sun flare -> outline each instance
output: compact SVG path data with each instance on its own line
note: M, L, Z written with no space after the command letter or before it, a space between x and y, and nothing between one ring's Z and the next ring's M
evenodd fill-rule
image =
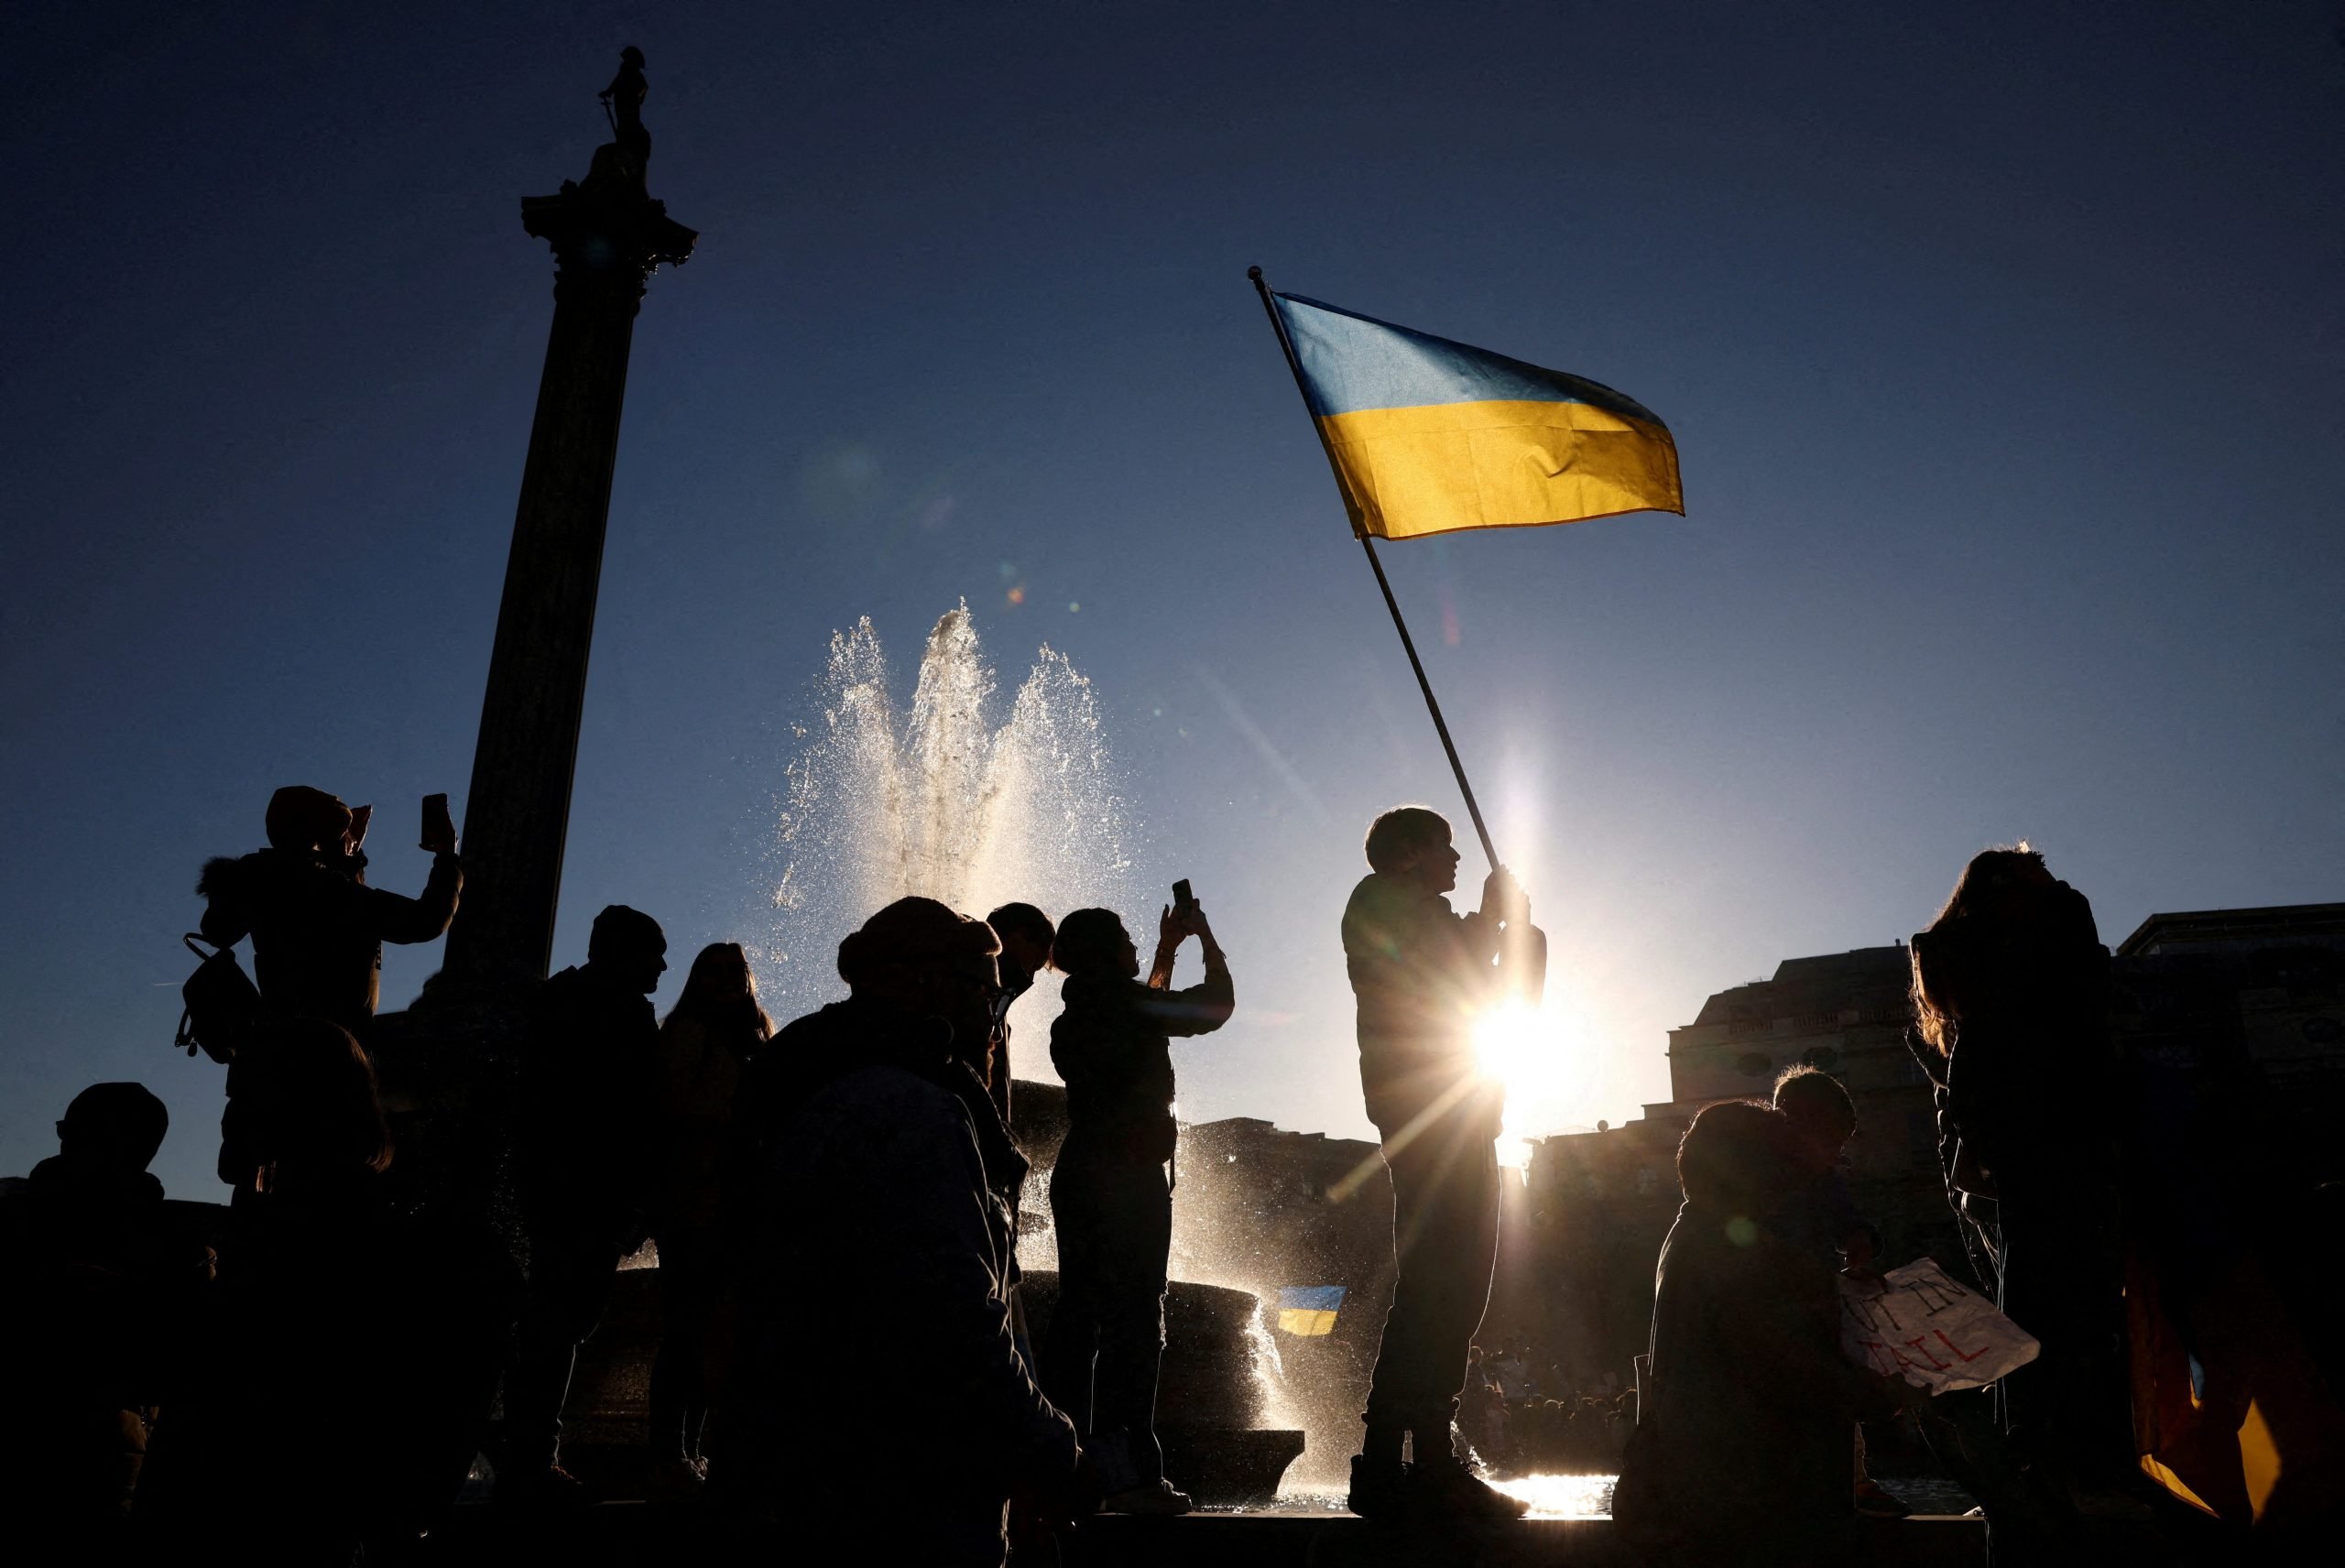
M1500 1147L1501 1164L1521 1165L1528 1154L1524 1138L1553 1130L1565 1108L1581 1099L1586 1065L1566 1045L1565 1023L1556 1011L1510 1002L1491 1010L1476 1025L1474 1036L1478 1062L1483 1072L1505 1086L1507 1100L1504 1132Z
M1536 1095L1547 1090L1558 1064L1561 1044L1552 1020L1523 1005L1510 1003L1492 1009L1476 1024L1474 1038L1478 1060L1483 1071L1503 1083L1510 1094Z

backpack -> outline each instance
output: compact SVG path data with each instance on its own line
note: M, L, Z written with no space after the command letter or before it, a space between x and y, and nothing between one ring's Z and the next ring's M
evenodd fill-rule
M245 974L231 945L210 944L198 933L185 933L182 941L202 962L181 988L184 1007L173 1045L185 1048L191 1058L200 1048L211 1060L226 1065L251 1037L262 1013L261 996L254 982ZM207 954L205 944L214 948Z

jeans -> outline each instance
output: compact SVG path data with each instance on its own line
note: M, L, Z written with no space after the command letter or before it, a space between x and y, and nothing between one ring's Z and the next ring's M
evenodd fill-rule
M649 1399L652 1456L655 1461L698 1456L708 1411L706 1365L723 1277L715 1236L673 1225L657 1234L660 1338L650 1373Z
M529 1275L504 1383L507 1468L517 1475L544 1470L557 1462L563 1410L578 1345L594 1332L610 1296L621 1255L616 1245L602 1238L601 1227L562 1225L531 1230Z
M1495 1147L1484 1116L1429 1125L1400 1148L1388 1139L1383 1152L1393 1190L1396 1273L1392 1300L1374 1367L1365 1420L1374 1431L1414 1432L1418 1461L1451 1454L1450 1435L1472 1343L1487 1308L1497 1256L1500 1192Z
M1119 1435L1131 1472L1106 1477L1112 1491L1162 1480L1162 1455L1152 1425L1163 1343L1163 1314L1171 1232L1172 1193L1163 1165L1085 1158L1080 1151L1063 1155L1052 1181L1051 1198L1060 1253L1059 1301L1051 1323L1042 1362L1044 1392L1070 1420L1086 1447L1103 1438L1101 1457L1114 1469L1114 1439Z

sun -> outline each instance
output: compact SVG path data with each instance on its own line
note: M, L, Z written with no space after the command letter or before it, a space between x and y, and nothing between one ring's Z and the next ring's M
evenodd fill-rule
M1503 1083L1510 1094L1536 1094L1547 1086L1538 1080L1553 1073L1559 1044L1551 1020L1521 1003L1507 1003L1486 1013L1475 1026L1474 1040L1478 1061L1483 1072Z
M1501 1164L1521 1165L1528 1156L1526 1138L1554 1128L1584 1096L1587 1065L1579 1053L1567 1048L1565 1022L1558 1010L1508 1002L1485 1014L1474 1029L1474 1043L1480 1070L1504 1085L1507 1096L1504 1132L1500 1148Z

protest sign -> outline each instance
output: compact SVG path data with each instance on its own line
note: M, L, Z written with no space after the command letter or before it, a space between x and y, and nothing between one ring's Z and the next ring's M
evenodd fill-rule
M1924 1258L1865 1282L1841 1278L1841 1346L1850 1361L1938 1393L1982 1387L2036 1358L2040 1344L1975 1290L1954 1282L1932 1259Z

